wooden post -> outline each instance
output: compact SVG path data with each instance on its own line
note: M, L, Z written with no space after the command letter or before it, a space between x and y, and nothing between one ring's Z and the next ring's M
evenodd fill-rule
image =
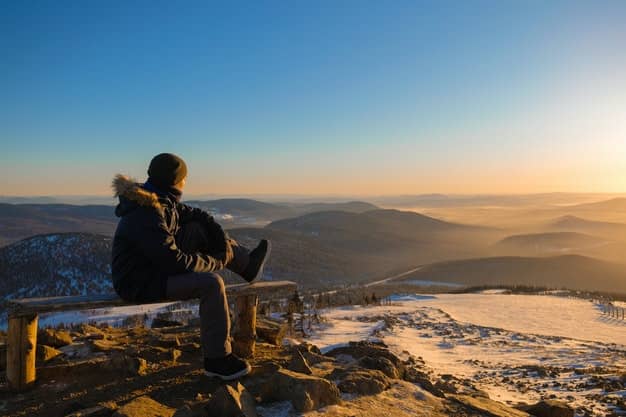
M258 297L255 295L243 295L236 298L235 303L235 319L233 335L234 340L232 345L233 353L243 358L249 358L254 356L255 349L256 327L256 309L258 302Z
M7 348L7 378L10 389L16 391L22 391L34 385L36 375L35 366L38 322L38 317L35 313L29 315L9 316Z

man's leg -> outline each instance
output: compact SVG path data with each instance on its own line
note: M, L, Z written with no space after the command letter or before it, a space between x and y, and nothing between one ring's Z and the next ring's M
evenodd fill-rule
M179 248L185 252L205 252L212 256L213 239L200 222L190 222L183 225L176 237L176 241ZM226 266L227 269L239 275L243 274L249 264L250 258L250 250L244 246L239 244L236 240L229 237L228 241L233 251L233 258Z
M219 275L212 273L190 273L168 277L166 299L173 300L200 299L201 341L203 352L205 358L221 358L231 353L230 332L230 321L228 304L223 280Z

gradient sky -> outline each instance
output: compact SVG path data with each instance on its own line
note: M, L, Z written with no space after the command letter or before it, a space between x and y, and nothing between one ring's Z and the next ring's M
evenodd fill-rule
M0 1L0 195L107 195L111 176L120 171L143 180L150 157L159 152L176 152L189 163L188 194L376 194L583 191L626 192L626 1L391 1L343 1L224 2L120 1Z

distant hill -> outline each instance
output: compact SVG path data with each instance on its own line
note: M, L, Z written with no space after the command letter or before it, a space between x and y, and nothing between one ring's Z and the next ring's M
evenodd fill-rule
M275 220L299 216L308 213L326 211L344 211L358 213L379 208L369 203L356 201L331 203L271 203L248 199L218 199L220 200L198 201L189 201L188 204L205 209L221 220L230 223L249 225L254 224L260 224L264 225Z
M74 295L92 293L108 293L113 291L110 276L111 246L111 237L84 233L60 233L35 236L0 248L0 310L2 310L4 300L12 298L61 295Z
M602 234L607 233L611 234L622 233L626 239L626 224L622 223L594 221L571 215L565 215L554 220L548 223L548 227L554 230L571 231L590 233L595 234L599 233Z
M553 232L551 233L543 233L516 235L510 236L503 239L496 243L493 247L496 251L503 252L516 255L531 254L537 255L555 253L568 253L592 249L607 244L607 240L585 234L574 232Z
M578 210L600 211L607 212L626 212L626 197L620 197L607 200L590 203L580 204L572 207L573 209Z
M60 204L0 204L0 240L7 243L38 234L65 232L83 232L107 235L113 235L118 219L114 216L114 206L98 205L91 205L83 206Z
M107 205L34 204L16 204L0 203L0 246L25 238L39 234L73 232L95 233L112 236L119 220L114 214L115 206ZM339 209L347 211L359 212L378 208L368 203L357 202L285 204L268 203L250 199L221 199L208 201L185 201L190 205L204 209L212 213L225 228L241 226L263 226L274 220L297 216L314 211L333 210Z
M447 282L452 282L469 285L524 285L545 286L559 288L563 287L582 290L590 290L626 293L626 266L577 255L565 255L553 257L540 258L530 257L499 257L483 258L448 261L427 265L414 273L397 281L423 280Z
M400 237L408 239L420 239L425 235L439 232L466 231L478 231L480 228L447 222L417 213L397 210L373 210L361 213L352 213L340 211L330 211L314 213L294 218L280 220L271 223L266 227L276 229L287 230L317 236L324 234L338 234L346 232L357 234L368 234L393 237Z

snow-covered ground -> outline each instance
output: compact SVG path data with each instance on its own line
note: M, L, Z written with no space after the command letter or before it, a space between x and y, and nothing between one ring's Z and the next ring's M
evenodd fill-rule
M489 393L491 398L511 404L536 401L542 398L557 398L579 408L578 415L603 415L612 408L611 402L626 398L626 391L607 388L620 375L626 373L626 322L605 317L598 306L586 300L552 296L489 294L439 294L400 296L394 297L392 306L345 307L322 312L329 321L317 328L310 341L325 350L349 341L376 338L383 339L398 355L403 352L422 357L427 365L440 375L449 374L469 380L477 387Z

